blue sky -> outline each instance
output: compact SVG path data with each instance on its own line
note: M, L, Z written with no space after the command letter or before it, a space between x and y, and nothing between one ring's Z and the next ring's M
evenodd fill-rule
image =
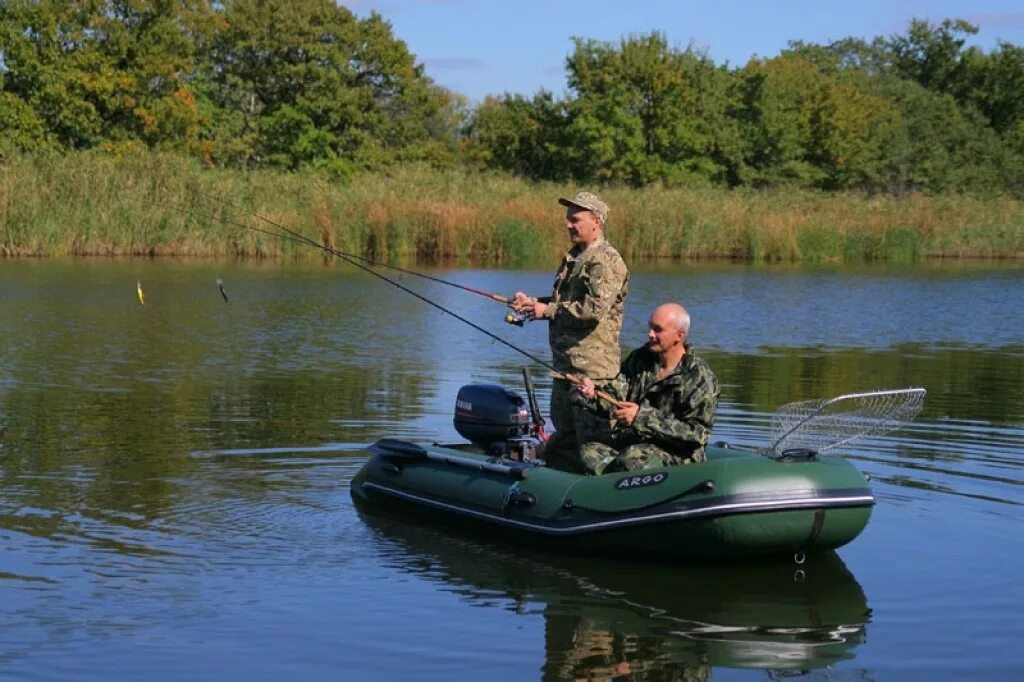
M613 42L631 34L662 31L673 46L684 48L691 43L704 49L717 64L743 65L753 55L768 57L778 54L792 40L823 43L849 36L867 38L904 32L911 17L939 21L946 18L965 18L981 28L974 42L989 50L1000 40L1024 45L1024 2L1016 0L857 0L849 3L826 0L631 0L344 0L340 2L362 17L375 10L392 24L395 36L405 41L434 81L477 102L486 95L508 92L532 95L543 87L561 95L566 90L564 60L571 51L573 36Z

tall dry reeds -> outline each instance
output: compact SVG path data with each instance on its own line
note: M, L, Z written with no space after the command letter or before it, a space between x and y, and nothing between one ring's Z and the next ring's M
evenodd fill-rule
M278 257L317 256L317 250L234 224L272 231L276 222L333 248L377 259L466 259L486 265L549 261L565 249L564 210L555 200L583 188L533 183L499 174L442 172L414 166L337 182L315 172L237 171L205 168L181 156L147 153L120 156L80 153L62 156L6 158L0 165L0 255L153 255ZM628 258L729 258L794 261L909 260L927 257L1024 257L1024 204L1012 199L984 199L960 196L895 198L785 191L765 192L656 187L641 189L586 187L600 191L612 208L608 236Z

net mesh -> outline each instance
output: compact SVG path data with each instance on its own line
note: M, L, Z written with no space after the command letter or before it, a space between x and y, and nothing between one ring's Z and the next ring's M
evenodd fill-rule
M772 418L773 450L778 453L794 449L807 449L823 453L860 438L879 435L898 428L901 424L914 418L921 410L926 391L922 388L875 391L843 395L833 398L796 402L782 406Z

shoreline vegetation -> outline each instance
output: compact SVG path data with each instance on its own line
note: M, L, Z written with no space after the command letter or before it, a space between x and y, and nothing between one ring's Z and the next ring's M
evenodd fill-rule
M120 155L85 152L60 155L15 155L0 162L0 257L98 256L175 256L282 258L318 258L324 252L257 231L278 231L263 217L340 251L380 260L436 261L458 259L484 265L513 265L559 255L565 249L564 210L556 199L589 187L549 182L533 182L496 172L468 172L409 165L388 172L362 173L342 181L311 169L298 171L210 169L183 155L137 152ZM784 189L765 191L704 188L597 188L611 206L608 237L628 259L734 259L754 261L851 262L877 260L907 262L929 258L1024 258L1024 203L1011 198L982 198L958 195L894 197Z
M911 20L903 32L870 38L852 36L822 44L795 40L773 57L752 56L745 64L717 64L702 47L676 45L660 30L607 42L576 36L565 62L566 92L492 95L477 103L436 83L387 20L374 10L362 15L329 0L228 0L100 2L5 0L0 3L0 256L137 256L317 258L324 252L255 231L279 223L340 251L373 259L519 266L555 260L565 248L564 214L555 199L582 189L600 192L612 206L608 237L628 259L729 259L756 262L912 261L929 258L1023 258L1024 239L1024 47L1000 40L988 51L972 43L980 28L963 19Z

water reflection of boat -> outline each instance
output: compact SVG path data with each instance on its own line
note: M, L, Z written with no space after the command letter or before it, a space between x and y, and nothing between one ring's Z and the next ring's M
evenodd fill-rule
M397 518L363 512L364 521L375 531L382 560L402 570L443 584L470 602L490 609L497 605L528 614L542 613L545 624L545 679L609 678L631 674L644 679L707 679L713 667L738 667L788 671L818 669L853 656L852 650L863 641L870 612L859 584L834 552L819 553L801 567L791 562L742 566L688 567L591 557L585 558L509 552L484 540L446 535L443 530Z

